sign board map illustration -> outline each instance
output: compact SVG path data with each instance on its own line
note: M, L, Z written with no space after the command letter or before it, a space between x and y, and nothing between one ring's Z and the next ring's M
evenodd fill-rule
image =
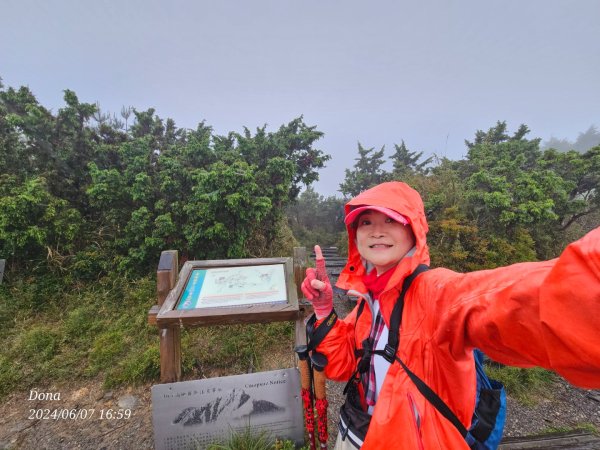
M200 269L193 269L176 309L183 310L218 307L228 307L255 304L287 302L287 296L284 266L280 264L273 264L269 265L241 266Z

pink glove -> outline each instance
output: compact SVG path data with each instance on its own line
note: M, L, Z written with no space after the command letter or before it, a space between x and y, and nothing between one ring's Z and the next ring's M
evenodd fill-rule
M316 258L316 269L310 267L306 271L306 277L302 283L301 289L307 300L312 303L317 320L327 317L333 308L333 294L332 287L327 274L324 260L320 246L316 245L314 249Z

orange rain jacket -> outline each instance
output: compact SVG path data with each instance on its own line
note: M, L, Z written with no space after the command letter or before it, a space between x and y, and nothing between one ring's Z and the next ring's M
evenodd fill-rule
M435 268L418 276L406 296L400 334L399 357L446 402L465 426L469 427L475 404L476 386L472 349L479 348L496 361L509 365L523 367L540 366L557 372L573 384L588 388L600 388L600 227L568 246L559 258L550 261L522 263L500 268L463 274L442 268ZM390 366L375 406L363 449L452 449L469 448L460 434L420 393L396 361ZM377 205L390 208L408 217L416 238L416 252L399 263L380 298L382 314L388 328L391 313L403 281L420 263L430 264L426 236L428 228L420 195L406 184L399 182L388 182L365 191L346 205L346 214L356 205ZM370 308L366 307L356 322L357 307L343 320L338 321L317 349L329 359L325 372L329 379L346 382L356 369L355 351L369 335L372 317ZM342 289L366 292L362 279L366 269L356 247L354 229L349 227L349 259L336 285ZM413 406L418 411L419 421L414 418Z

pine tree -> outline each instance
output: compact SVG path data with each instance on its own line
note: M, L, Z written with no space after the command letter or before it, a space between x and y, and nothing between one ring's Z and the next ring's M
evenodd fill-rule
M404 140L402 140L400 145L395 144L395 153L390 158L393 162L393 173L392 171L393 178L401 180L412 174L427 174L429 170L425 167L432 162L433 158L432 156L423 161L419 162L423 155L423 152L409 151L406 146Z
M384 162L383 158L385 147L382 147L380 151L375 151L374 147L367 149L362 146L359 141L358 146L359 157L354 159L356 162L352 170L346 168L344 182L340 184L340 192L346 196L356 196L361 192L382 182L387 181L389 175L381 167Z

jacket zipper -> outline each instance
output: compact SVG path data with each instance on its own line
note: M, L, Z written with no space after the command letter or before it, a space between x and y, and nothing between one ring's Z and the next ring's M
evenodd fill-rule
M408 400L413 420L413 424L415 433L415 435L419 450L424 450L424 446L422 440L421 432L420 427L421 421L422 419L412 395L409 391L407 395Z

